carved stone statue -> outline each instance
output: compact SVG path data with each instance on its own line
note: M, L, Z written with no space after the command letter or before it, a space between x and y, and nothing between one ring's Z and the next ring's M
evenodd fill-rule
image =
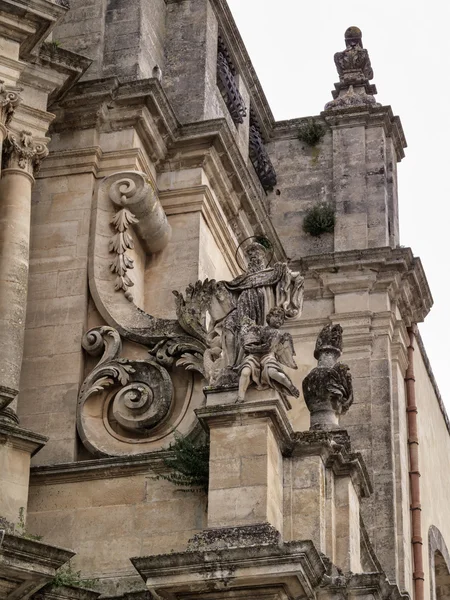
M282 365L292 368L298 369L294 359L295 354L292 337L289 333L279 332L285 320L285 312L283 307L275 307L270 310L267 316L267 326L256 325L251 319L245 316L241 329L241 340L245 356L238 368L239 376L239 389L237 402L242 402L249 385L253 382L258 389L273 388L283 395L299 396L299 391L284 372Z
M338 362L342 349L342 329L340 325L327 325L322 330L317 339L314 356L318 361L318 365L303 380L303 392L304 398L311 415L310 429L316 430L339 429L339 416L347 412L353 401L353 394L351 374L347 365Z
M304 280L299 273L291 271L286 263L277 263L272 267L267 267L267 249L258 242L252 242L245 250L248 265L246 272L229 282L208 280L189 286L184 297L176 291L178 322L189 337L161 340L151 351L160 363L169 366L171 361L186 368L199 371L210 386L238 387L239 369L245 355L242 333L243 324L249 321L262 328L266 327L266 318L272 308L282 308L286 319L293 319L300 315L302 309Z
M352 106L361 106L368 105L377 106L374 96L377 92L376 87L368 82L373 79L373 72L368 52L363 46L361 29L354 27L349 27L345 33L345 41L346 47L344 51L336 53L334 57L334 61L338 72L340 81L336 84L333 93L333 101L326 104L325 110L345 108Z

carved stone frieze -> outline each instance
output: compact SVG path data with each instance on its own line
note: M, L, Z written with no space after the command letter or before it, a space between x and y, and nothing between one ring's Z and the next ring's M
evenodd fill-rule
M5 85L3 80L0 80L0 125L8 126L13 116L15 109L21 102L21 95L20 97L21 88L10 87Z
M327 325L322 330L317 339L314 356L318 361L318 366L307 375L303 381L303 390L304 398L311 415L311 422L310 429L339 429L339 416L347 411L353 402L353 394L351 374L347 365L339 363L338 359L342 351L342 329L340 325Z
M35 175L39 171L40 163L48 154L48 150L44 142L34 140L31 132L23 130L19 135L9 130L3 144L3 169L17 169L26 173L31 176Z
M242 124L247 114L247 109L244 102L237 85L233 65L223 42L220 37L217 58L217 84L226 105L235 124Z

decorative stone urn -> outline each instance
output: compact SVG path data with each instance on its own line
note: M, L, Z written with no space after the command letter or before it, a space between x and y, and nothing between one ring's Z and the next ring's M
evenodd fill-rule
M310 429L315 430L339 429L339 416L347 412L353 401L352 379L348 366L338 362L342 349L342 326L338 325L326 325L318 336L314 353L314 357L318 360L318 365L305 378L303 382L303 392L305 401L311 414Z

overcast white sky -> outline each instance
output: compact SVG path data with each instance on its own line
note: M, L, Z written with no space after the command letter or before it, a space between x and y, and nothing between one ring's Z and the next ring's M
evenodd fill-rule
M434 306L420 330L444 401L450 413L450 363L449 286L450 200L450 0L379 0L373 3L356 0L339 1L333 0L228 0L237 24L276 119L280 120L319 114L330 97L333 85L338 79L333 60L334 53L344 49L344 33L347 26L355 25L362 29L364 45L369 51L378 91L377 102L392 106L394 113L400 116L408 144L405 157L399 165L401 245L411 246L415 255L421 257L434 299Z

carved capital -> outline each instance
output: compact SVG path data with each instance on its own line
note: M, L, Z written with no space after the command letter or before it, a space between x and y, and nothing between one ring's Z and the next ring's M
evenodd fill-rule
M4 81L0 80L0 124L6 126L10 123L16 107L20 104L22 100L20 96L21 88L17 88L4 85Z
M9 131L4 141L3 148L3 169L16 169L22 171L32 177L38 172L41 162L48 154L48 150L44 142L35 140L30 132L24 130L19 134Z

